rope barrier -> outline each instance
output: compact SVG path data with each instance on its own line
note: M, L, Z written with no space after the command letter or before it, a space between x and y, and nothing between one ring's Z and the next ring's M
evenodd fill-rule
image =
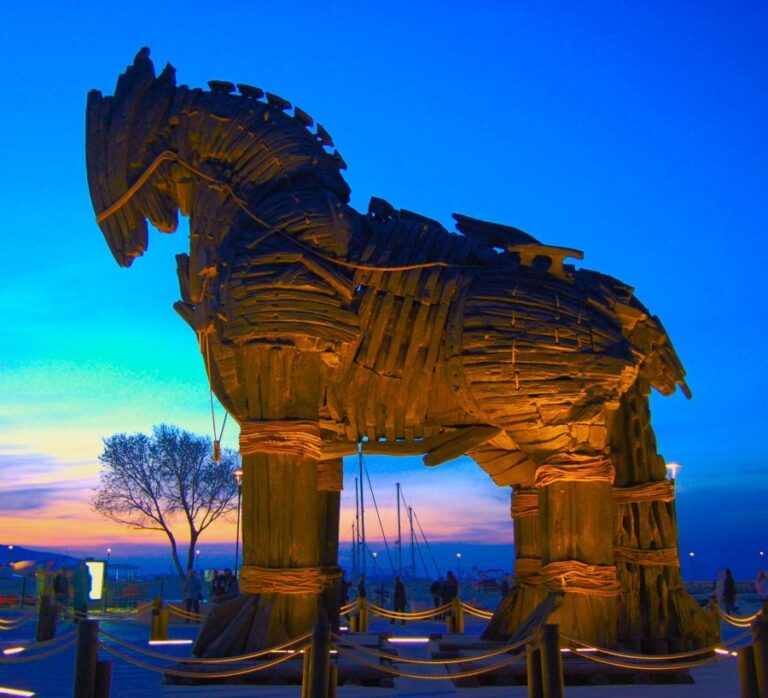
M345 615L355 610L357 606L356 602L351 602L339 608L339 615Z
M676 671L701 667L722 660L726 655L714 654L713 656L700 660L661 665L645 664L637 664L626 662L620 662L600 657L593 654L585 653L579 653L579 656L594 662L619 668L631 670L650 671Z
M452 664L469 663L477 661L481 661L514 651L530 642L530 638L505 646L482 655L478 655L467 658L468 657L450 659L430 660L417 659L394 656L359 644L349 640L347 637L343 637L333 634L332 637L337 643L341 642L352 647L356 651L379 658L387 659L401 663L429 666Z
M198 620L202 620L204 616L202 615L187 611L178 606L173 604L167 603L163 607L168 608L169 612L177 616L184 618Z
M718 604L718 613L724 620L735 627L750 627L752 622L758 618L761 615L762 611L760 610L746 617L739 617L733 616L722 610Z
M199 665L230 664L236 662L250 660L283 650L291 646L311 638L311 633L306 633L301 636L269 648L248 654L227 657L211 658L183 658L184 663L199 664ZM137 653L159 659L171 661L179 661L179 657L151 650L122 639L100 629L99 633L108 640Z
M390 611L384 608L371 603L368 604L368 608L377 615L385 618L399 620L424 620L450 611L453 606L450 602L431 610L419 612L410 612L410 613Z
M571 637L561 632L561 638L575 646L583 648L592 649L602 654L633 660L652 661L658 661L682 659L699 656L703 654L713 653L717 650L737 643L746 638L751 632L745 632L719 645L678 653L651 655L630 653L586 644L581 641Z
M461 605L464 610L471 615L484 619L491 619L495 613L482 609L476 608L467 603L460 601Z
M521 652L507 660L489 666L467 671L452 673L448 673L445 675L426 675L400 671L400 670L370 661L340 646L337 646L338 652L345 655L366 666L395 676L420 680L452 680L476 676L503 668L516 662L526 655L526 652ZM471 658L462 660L467 663L472 662ZM390 656L389 659L400 661L400 658L394 658ZM441 664L447 663L445 662L438 662Z
M11 664L22 663L41 660L55 655L75 645L77 640L74 638L69 641L45 652L28 655L22 655L10 658L8 657L0 656L0 664Z
M202 679L214 679L229 678L246 675L276 666L293 658L295 654L290 654L264 662L259 666L214 673L202 672L190 672L168 668L158 667L136 659L103 642L98 642L101 648L122 660L141 668L168 676L173 676L181 678ZM296 654L309 648L310 643L296 649ZM188 660L181 660L180 663L186 662ZM179 660L178 656L174 659Z
M11 630L16 629L28 621L33 617L32 614L26 613L13 618L0 618L0 630Z

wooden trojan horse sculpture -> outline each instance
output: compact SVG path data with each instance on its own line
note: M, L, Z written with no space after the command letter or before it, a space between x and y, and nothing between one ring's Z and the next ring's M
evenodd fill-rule
M459 234L448 232L437 222L374 198L366 216L348 206L349 190L339 171L345 167L325 129L284 99L247 85L210 81L210 91L177 86L170 65L157 78L147 48L119 79L112 98L91 91L87 109L87 168L96 218L119 265L128 266L147 249L147 219L163 233L176 230L178 210L190 220L190 252L177 258L182 301L175 308L196 332L215 393L239 424L243 472L243 597L221 610L203 630L196 653L225 655L262 647L309 630L320 611L332 615L336 609L339 502L343 455L352 453L421 454L431 467L467 453L501 486L511 487L516 543L516 590L498 609L485 634L505 638L552 592L563 596L554 618L568 635L605 646L621 644L658 652L708 645L718 632L681 586L672 487L649 423L648 398L651 387L670 395L685 375L663 327L619 280L565 263L579 251L546 246L520 230L455 214Z

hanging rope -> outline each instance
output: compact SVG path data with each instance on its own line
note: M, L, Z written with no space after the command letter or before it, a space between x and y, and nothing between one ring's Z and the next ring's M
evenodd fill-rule
M734 645L748 637L752 633L748 631L741 634L719 645L678 653L662 654L655 654L651 655L630 653L586 644L581 641L571 637L564 633L561 633L561 638L570 643L576 647L587 648L607 655L630 660L655 661L660 661L685 659L713 653L717 650L723 650L728 647Z
M561 454L550 459L537 469L534 479L534 487L541 488L559 481L580 482L604 482L613 483L615 476L615 470L609 459L605 457L586 454Z
M729 614L721 609L718 603L717 608L718 612L721 618L730 624L736 627L751 627L751 623L755 620L762 614L762 610L759 610L749 616L743 617L737 617Z
M612 597L618 595L621 589L616 573L616 567L612 565L597 565L587 564L577 560L562 561L552 562L542 566L541 573L542 584L551 591L562 591L587 595L605 597Z
M485 609L481 609L474 607L467 603L460 601L462 608L469 614L479 618L486 619L490 619L493 617L494 613Z
M472 677L495 671L517 662L526 655L525 649L509 659L489 666L467 671L446 673L445 675L427 675L404 672L376 661L370 661L360 654L339 645L338 650L339 654L343 654L368 667L399 677L423 680L453 680ZM463 662L470 663L473 658L464 658ZM438 662L443 665L448 662ZM389 659L397 659L390 656Z
M368 603L368 608L377 615L388 619L403 620L425 620L445 613L451 611L452 603L448 603L433 609L417 612L395 612L376 605L372 603Z
M441 575L440 569L436 562L435 558L433 554L430 546L427 540L420 522L417 515L416 511L412 508L412 514L428 552L437 573L437 576L440 577ZM426 573L426 567L425 570Z
M387 660L392 660L398 663L437 667L445 665L466 664L491 659L517 650L523 647L529 642L530 638L507 645L480 655L474 655L470 657L461 657L449 659L439 659L427 660L397 656L355 643L346 636L331 635L334 642L350 647L361 654Z
M446 268L453 267L467 267L472 265L462 265L444 262L430 262L388 267L382 267L352 263L322 254L317 250L308 247L277 229L272 229L270 225L251 211L246 202L237 195L228 183L206 174L180 158L177 154L170 151L162 151L130 187L111 205L96 216L96 223L100 224L113 215L130 201L162 163L169 161L175 162L202 179L223 189L246 215L263 228L270 229L268 234L279 234L296 245L310 252L315 256L336 265L356 270L378 272L397 272L440 267Z
M614 548L614 558L616 561L644 566L664 566L679 567L680 565L677 548L644 549L618 546Z
M307 640L311 637L311 633L306 633L300 636L275 646L262 650L246 654L226 657L208 658L200 658L192 657L183 659L184 664L212 665L232 663L251 660L262 657L274 652L278 652ZM135 644L117 637L106 631L100 629L99 634L108 640L137 653L151 657L168 661L177 662L181 659L177 656L158 652Z
M320 428L317 422L302 420L253 420L241 422L240 445L240 455L248 455L269 453L300 456L319 460L322 442Z
M18 656L8 657L0 655L0 664L13 664L24 663L46 659L62 652L74 646L77 641L76 637L49 650L41 653L22 654Z
M367 480L379 525L389 562L391 571L394 576L395 573L395 568L393 560L386 535L384 530L382 521L375 496L370 477L363 455L361 450L359 456L363 466L363 471Z
M318 594L332 586L341 575L341 570L337 567L268 568L251 565L243 565L241 569L240 588L242 592L253 594L267 594L271 593L292 594Z
M670 502L674 501L674 486L672 482L668 480L660 480L627 487L613 487L613 496L614 502L621 504L642 503L658 501L663 502Z
M195 679L223 679L250 674L276 666L293 658L295 654L289 653L276 659L264 662L256 666L226 671L212 672L195 672L178 670L167 667L159 667L136 659L118 650L114 647L106 643L100 642L99 646L108 652L121 659L140 668L170 676ZM296 653L302 652L309 648L309 644L296 649Z

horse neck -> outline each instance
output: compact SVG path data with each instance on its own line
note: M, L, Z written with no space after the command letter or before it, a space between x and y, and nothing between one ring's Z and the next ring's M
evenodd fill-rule
M176 171L177 192L182 211L191 215L191 231L210 247L218 249L231 234L251 230L258 234L275 228L320 247L326 252L344 253L346 246L327 233L337 219L351 219L356 215L347 205L349 190L339 171L338 163L325 150L315 135L294 118L276 108L257 100L180 88L169 122L174 124L169 145L178 156L180 165ZM311 234L311 228L326 230L326 235ZM341 230L340 235L349 237L348 231ZM341 228L350 227L346 220Z

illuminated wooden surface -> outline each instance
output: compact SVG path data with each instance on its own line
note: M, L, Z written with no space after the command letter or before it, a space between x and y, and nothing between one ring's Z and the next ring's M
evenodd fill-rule
M323 569L328 586L320 593L260 592L204 633L219 654L256 648L309 629L319 610L333 606L333 568L337 561L340 457L354 452L362 439L367 453L422 454L430 467L468 453L499 486L538 493L538 512L516 520L517 556L549 575L560 564L598 567L618 591L603 596L563 577L564 602L556 613L562 630L587 642L675 647L708 644L709 625L681 588L678 567L617 562L616 545L647 562L649 548L677 546L673 502L616 504L616 485L643 484L665 477L646 411L651 386L668 395L684 382L684 371L662 326L619 280L568 264L580 251L544 245L519 229L456 215L458 235L429 219L374 198L366 215L353 210L330 136L304 112L256 88L215 81L208 91L177 87L171 67L157 78L146 50L119 80L114 98L91 92L88 102L87 149L89 185L100 226L119 264L127 266L147 249L147 219L161 231L174 231L179 210L190 217L190 251L177 257L181 299L175 308L197 334L216 395L240 424L243 437L243 563L256 570ZM509 634L558 585L532 575L498 610L488 633ZM301 438L304 450L291 453L252 445ZM215 635L239 637L228 646ZM586 476L573 480L578 465Z

